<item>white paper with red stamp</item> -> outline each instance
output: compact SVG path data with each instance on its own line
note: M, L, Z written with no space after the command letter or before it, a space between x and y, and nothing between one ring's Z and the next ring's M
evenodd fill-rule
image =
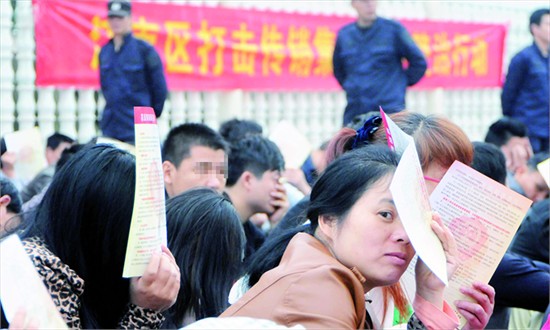
M472 300L460 293L459 288L463 286L470 287L472 282L477 281L488 283L509 245L532 202L528 199L460 162L455 161L431 195L430 202L433 210L438 212L455 237L458 249L460 265L449 282L449 286L445 291L445 298L449 303L458 300ZM462 326L466 321L458 313Z

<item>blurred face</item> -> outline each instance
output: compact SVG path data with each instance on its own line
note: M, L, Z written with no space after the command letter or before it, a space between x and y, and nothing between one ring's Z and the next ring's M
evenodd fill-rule
M165 185L167 193L171 197L178 195L187 190L198 187L206 187L214 189L221 193L225 187L226 181L227 158L224 150L216 150L203 146L191 146L189 157L183 159L177 168L170 162L166 160L163 164L163 169Z
M72 144L67 142L61 142L56 149L52 149L48 147L46 149L46 157L48 165L53 165L57 163L57 162L60 158L62 153L65 149L70 148Z
M357 201L343 221L339 224L334 221L330 222L329 244L334 255L341 263L348 267L356 267L366 279L365 287L367 291L374 287L389 285L397 282L406 269L415 253L398 215L389 187L393 175L387 175L375 184Z
M532 26L532 30L534 38L541 41L542 42L547 45L550 43L550 15L548 14L547 14L542 16L540 25L533 24Z
M530 199L534 202L540 201L548 197L549 192L548 187L543 177L539 171L530 169L525 165L518 167L515 173L514 177L525 193L525 196Z
M352 4L353 8L357 11L358 17L358 21L359 25L364 26L369 26L375 21L376 17L376 13L377 1L375 0L352 0Z
M110 27L112 31L115 36L121 36L125 35L131 31L132 24L132 20L131 16L120 17L118 16L112 16L108 17L108 22Z
M271 214L276 210L272 204L274 197L271 195L276 192L280 184L279 182L282 175L280 171L273 170L275 171L267 171L259 178L253 175L251 176L250 189L250 200L249 198L251 208L254 213L264 213Z

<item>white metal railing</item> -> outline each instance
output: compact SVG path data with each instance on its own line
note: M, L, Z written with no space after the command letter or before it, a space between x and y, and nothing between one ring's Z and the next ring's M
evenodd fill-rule
M35 88L34 52L35 48L31 0L16 0L13 8L10 1L0 1L0 34L1 38L0 57L0 130L2 135L13 130L38 125L45 138L56 130L85 142L99 133L96 124L105 103L99 92L89 89L73 89ZM309 92L305 93L290 92L262 93L236 90L228 92L203 92L171 91L163 114L159 119L160 131L163 138L172 126L184 122L203 122L216 129L223 120L235 117L254 119L268 129L282 119L290 120L316 145L327 139L340 127L342 115L346 102L344 92L322 93ZM423 18L471 22L487 22L510 23L504 62L506 67L512 55L532 42L527 26L529 14L534 8L548 6L546 1L495 2L491 1L410 1L382 0L378 2L380 16L396 18ZM459 124L473 140L482 139L489 124L500 116L500 88L487 88L472 90L455 90L409 91L407 95L407 109L424 113L441 113ZM338 1L334 0L299 1L283 0L276 1L266 0L233 1L191 0L156 0L158 1L209 6L221 5L236 8L270 9L283 11L322 14L355 15L349 0Z

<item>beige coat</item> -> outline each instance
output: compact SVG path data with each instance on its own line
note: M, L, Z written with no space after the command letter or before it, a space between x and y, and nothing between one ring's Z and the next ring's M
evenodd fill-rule
M220 317L235 316L241 316L268 319L285 326L302 325L307 328L350 328L354 329L365 328L365 307L363 283L365 279L355 268L350 270L335 259L327 248L318 240L309 234L299 233L290 242L283 256L279 266L264 274L256 285L251 288L242 298L224 312Z

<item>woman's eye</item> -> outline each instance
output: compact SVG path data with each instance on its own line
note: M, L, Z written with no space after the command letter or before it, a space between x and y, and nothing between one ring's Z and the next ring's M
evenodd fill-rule
M379 212L379 216L380 215L384 218L388 220L392 220L393 218L393 214L391 212L387 211L381 211L383 212Z

